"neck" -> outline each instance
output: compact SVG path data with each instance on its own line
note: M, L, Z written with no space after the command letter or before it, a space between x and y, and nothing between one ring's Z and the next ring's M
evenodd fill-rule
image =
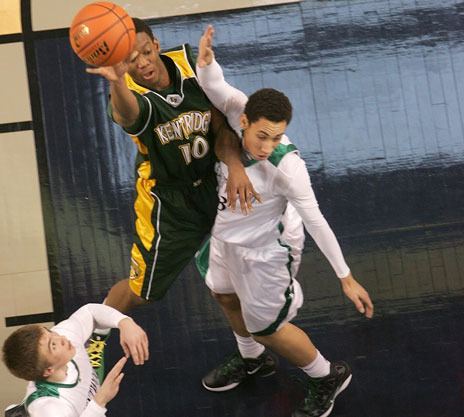
M161 61L160 75L159 80L154 87L158 90L162 90L167 88L172 84L171 81L166 65Z
M62 382L66 379L68 370L68 366L67 364L63 366L54 370L54 371L50 376L45 379L47 382L51 382L58 383Z

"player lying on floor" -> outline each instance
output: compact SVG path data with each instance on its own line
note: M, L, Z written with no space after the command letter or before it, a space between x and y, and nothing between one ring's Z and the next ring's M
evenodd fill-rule
M6 415L40 417L100 417L106 415L106 404L115 397L124 374L120 372L130 355L136 365L142 365L149 357L147 336L143 330L129 317L108 306L97 304L87 304L79 309L68 318L49 329L39 325L27 325L18 329L7 338L3 346L3 360L12 374L19 378L30 381L27 387L26 396L22 404L9 411ZM120 328L120 340L125 356L119 360L106 377L101 387L97 376L91 365L84 345L95 327Z

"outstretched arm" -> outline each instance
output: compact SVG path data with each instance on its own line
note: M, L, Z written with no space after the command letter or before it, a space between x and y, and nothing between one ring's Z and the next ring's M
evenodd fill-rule
M127 357L132 356L133 360L136 365L143 364L148 358L148 340L145 332L129 317L110 307L103 304L87 304L79 309L66 320L59 323L54 327L54 330L69 337L75 343L84 344L90 336L95 328L119 328L121 345Z
M200 40L199 47L199 52L197 60L197 76L200 85L205 92L212 103L218 109L226 116L230 125L239 136L241 134L240 117L243 113L248 99L244 93L231 85L225 79L222 69L219 64L215 61L212 46L214 31L213 26L208 26Z
M240 207L243 214L247 214L252 208L252 201L253 197L260 201L260 195L254 189L246 173L243 165L241 161L241 152L239 140L237 136L226 123L224 115L213 107L212 112L211 126L216 137L215 152L219 160L223 161L228 167L229 173L227 185L228 206L235 211L237 196L240 203Z
M208 26L200 40L197 62L197 71L199 83L215 107L224 113L228 118L229 123L234 129L236 133L240 134L239 119L247 100L246 96L226 83L222 75L222 71L218 65L211 66L214 56L212 45L214 30L212 26ZM223 114L216 110L212 111L212 127L216 137L215 151L218 158L228 166L229 173L227 185L228 203L231 208L235 210L237 195L240 201L241 210L245 215L252 207L251 201L254 196L260 202L260 196L254 189L247 176L241 160L241 148L239 138L232 131L225 121ZM235 97L238 93L241 101L234 107L230 105L230 98ZM220 76L216 76L219 69Z
M129 89L126 84L125 75L128 70L128 61L132 56L127 60L110 67L87 68L86 71L91 74L100 75L109 81L110 85L110 91L112 111L114 121L124 128L128 128L134 125L139 117L140 111L137 100L134 95Z
M113 399L118 393L120 384L124 375L125 374L121 372L128 358L123 357L118 361L108 373L104 380L103 384L101 386L98 390L93 400L97 404L101 407L106 407L107 403Z

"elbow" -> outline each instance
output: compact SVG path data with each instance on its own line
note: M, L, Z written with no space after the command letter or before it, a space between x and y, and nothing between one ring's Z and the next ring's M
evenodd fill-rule
M137 117L124 117L118 112L113 112L113 118L115 122L119 125L124 128L128 128L132 126L136 123L137 119Z

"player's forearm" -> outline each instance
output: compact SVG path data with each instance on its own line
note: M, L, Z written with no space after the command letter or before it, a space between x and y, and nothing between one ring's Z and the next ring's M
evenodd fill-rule
M216 108L225 113L225 105L227 98L227 90L229 86L225 81L222 69L214 59L211 64L204 67L196 66L198 80L200 85L210 100Z
M110 84L111 104L113 111L113 117L116 122L123 127L131 127L136 121L140 112L136 97L134 95L127 86L123 77L121 80L112 82Z
M199 83L214 106L226 115L232 127L236 129L237 120L243 111L248 98L243 92L232 86L225 80L222 69L218 63L214 60L210 65L201 68L197 65L197 75Z
M303 219L306 228L316 243L319 248L331 265L338 278L344 278L348 276L351 271L345 261L341 248L335 235L326 220L321 214L321 218L316 222L309 223Z
M226 123L224 115L215 108L212 108L211 127L215 136L215 146L214 150L217 158L223 162L229 167L233 167L239 165L244 166L241 162L241 148L239 138Z
M243 165L241 161L241 151L238 140L237 136L229 129L221 129L218 134L216 141L215 150L216 155L218 159L225 163L229 168L238 165Z
M311 181L304 162L301 158L295 156L283 161L283 168L286 174L282 176L283 180L280 186L283 192L302 218L305 227L331 265L336 274L340 278L344 278L349 274L350 270L346 263L341 249L337 239L331 228L321 212L315 195L311 185Z
M71 332L79 337L80 342L84 343L91 335L95 328L117 328L120 321L128 317L112 308L102 304L88 304L83 306L76 311L66 320L59 323L54 327L57 331L65 334Z
M90 303L83 307L92 315L96 328L117 328L122 320L130 317L123 314L117 310L111 307L107 306L103 304Z

